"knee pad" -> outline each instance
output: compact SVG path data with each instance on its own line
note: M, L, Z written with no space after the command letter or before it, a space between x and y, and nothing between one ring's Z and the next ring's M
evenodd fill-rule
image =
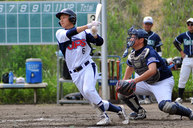
M109 108L109 102L105 100L102 100L105 110L106 112Z
M177 107L175 103L174 102L166 101L168 100L164 100L160 102L158 106L161 111L171 114L176 114L177 110Z

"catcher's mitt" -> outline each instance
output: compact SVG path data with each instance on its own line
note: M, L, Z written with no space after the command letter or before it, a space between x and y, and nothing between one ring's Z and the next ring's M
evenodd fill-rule
M116 91L121 94L126 96L130 96L131 95L135 92L136 88L136 83L132 80L119 80L116 85Z

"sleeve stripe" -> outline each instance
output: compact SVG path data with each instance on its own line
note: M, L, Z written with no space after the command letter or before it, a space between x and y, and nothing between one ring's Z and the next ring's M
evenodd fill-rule
M158 60L153 60L155 61L151 61L146 64L148 65L155 62L156 63L161 61Z
M182 43L178 41L176 37L175 40L180 44Z

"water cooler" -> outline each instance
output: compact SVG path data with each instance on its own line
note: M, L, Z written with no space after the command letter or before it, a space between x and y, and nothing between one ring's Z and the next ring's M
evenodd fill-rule
M42 83L42 63L41 59L37 58L30 58L26 60L26 82L29 83Z

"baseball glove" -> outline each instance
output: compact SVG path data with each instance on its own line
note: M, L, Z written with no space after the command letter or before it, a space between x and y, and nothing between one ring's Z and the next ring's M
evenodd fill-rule
M130 96L135 92L136 88L136 83L132 80L119 80L116 85L116 91L121 94L126 96Z

